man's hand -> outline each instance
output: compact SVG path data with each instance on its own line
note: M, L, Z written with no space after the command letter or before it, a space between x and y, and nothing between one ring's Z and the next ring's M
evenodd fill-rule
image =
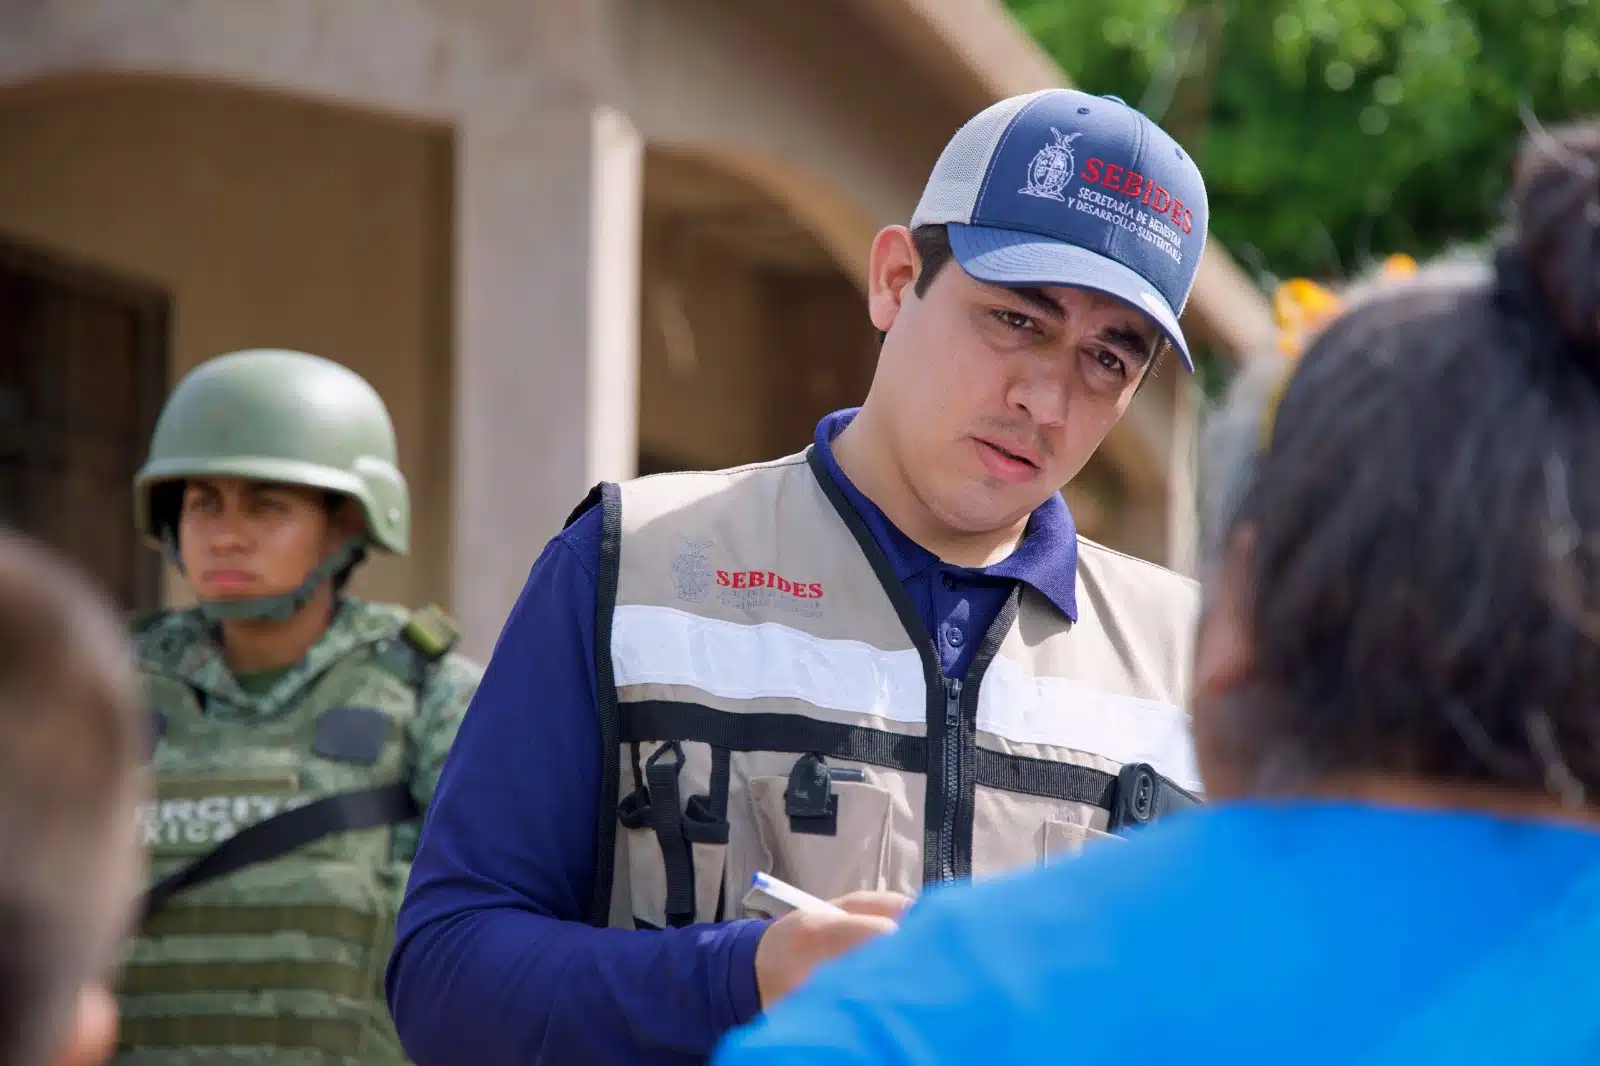
M895 892L859 891L829 901L848 913L842 915L824 912L794 911L778 919L762 935L756 950L755 965L759 994L764 1010L805 980L816 966L851 950L870 938L892 932L897 928L897 918L912 900Z

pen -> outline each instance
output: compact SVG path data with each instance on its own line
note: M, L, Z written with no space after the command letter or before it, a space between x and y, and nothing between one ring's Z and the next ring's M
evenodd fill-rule
M839 913L845 913L842 909L764 872L758 871L753 874L751 884L754 890L772 900L797 910Z

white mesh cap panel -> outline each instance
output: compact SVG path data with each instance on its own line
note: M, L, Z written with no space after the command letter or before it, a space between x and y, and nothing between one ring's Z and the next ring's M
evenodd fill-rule
M970 223L991 158L1015 116L1039 96L1054 90L1042 90L1010 98L990 106L972 118L957 131L946 145L934 167L910 224L913 229L920 225L940 223Z

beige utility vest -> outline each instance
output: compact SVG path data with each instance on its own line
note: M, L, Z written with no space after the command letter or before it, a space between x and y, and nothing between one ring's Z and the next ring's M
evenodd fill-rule
M604 509L596 640L599 706L608 763L600 825L600 859L591 922L625 928L654 928L769 914L747 892L753 872L764 871L825 899L862 888L914 894L924 885L1037 864L1194 802L1199 788L1186 713L1191 633L1198 605L1193 581L1079 538L1076 623L1019 582L960 680L943 678L934 643L880 548L813 452L718 472L668 474L597 488Z

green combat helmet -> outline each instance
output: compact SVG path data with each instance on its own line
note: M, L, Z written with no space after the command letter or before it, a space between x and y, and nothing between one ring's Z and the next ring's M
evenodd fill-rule
M322 582L360 561L371 545L402 556L409 550L409 505L407 485L398 467L395 434L386 407L375 389L358 374L330 360L297 351L261 349L234 352L210 359L184 376L166 401L154 431L148 459L135 477L135 515L139 534L168 553L181 570L177 539L182 480L191 477L236 477L329 490L356 499L364 515L364 529L315 567L296 590L280 595L199 604L208 618L286 619L306 604Z

